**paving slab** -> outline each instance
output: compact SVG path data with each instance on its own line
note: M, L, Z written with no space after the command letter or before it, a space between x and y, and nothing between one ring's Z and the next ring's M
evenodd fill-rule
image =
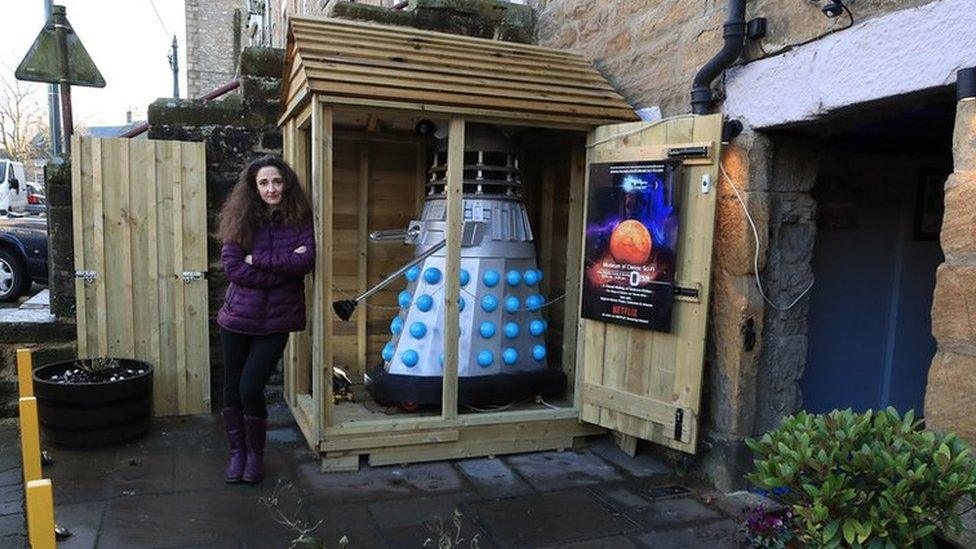
M466 516L478 522L500 547L533 547L551 545L561 545L569 542L610 536L637 530L637 525L626 517L607 508L593 495L585 491L566 491L467 504L463 506Z
M583 541L568 543L557 546L550 546L543 549L638 549L637 545L625 536L618 535L609 537Z
M256 531L264 538L277 540L277 546L286 547L294 537L290 531L276 523L271 511L259 503L257 493L245 498L240 492L228 491L218 492L200 491L114 499L108 503L103 520L99 546L109 548L134 547L171 547L240 543L245 538L254 538Z
M649 506L651 502L640 495L640 491L634 489L626 483L615 483L613 484L604 484L591 487L588 489L608 505L619 512L640 510Z
M638 451L637 455L632 457L623 452L616 444L612 436L606 435L587 439L587 449L604 459L612 463L629 475L636 477L649 477L663 475L673 475L673 471L669 466L649 454Z
M90 549L96 546L96 542L101 525L103 514L108 502L93 502L62 505L55 501L55 522L70 531L72 535L64 540L58 542L58 549Z
M382 530L387 545L384 547L405 548L438 547L436 530L432 530L427 524L417 524ZM464 517L461 522L460 543L454 546L460 549L468 549L471 545L471 540L477 535L477 548L482 549L494 549L498 546L485 536L472 521ZM453 538L457 535L453 523L449 520L444 520L444 527L447 534ZM426 546L427 540L432 540ZM350 548L357 546L350 544Z
M321 522L314 532L315 536L327 542L327 547L333 548L341 537L346 536L350 541L350 547L357 549L361 547L375 548L388 547L370 513L366 503L340 504L329 502L323 505L313 503L303 502L308 524L312 525Z
M646 529L663 529L674 528L691 524L713 521L723 518L718 512L691 498L678 498L653 501L645 508L624 511L629 517Z
M479 494L486 498L505 498L526 495L533 493L532 488L513 471L502 459L492 458L478 458L458 461L456 465Z
M604 482L611 482L624 480L615 467L594 454L585 451L579 452L566 451L562 452L543 452L519 455L505 458L506 463L510 466L535 489L543 492L561 490Z
M388 499L418 495L430 495L463 491L470 488L458 471L453 468L449 462L410 465L406 467L363 467L360 471L352 473L321 473L319 461L300 464L297 473L298 481L309 493L308 501L322 501L326 500L347 502Z
M730 520L669 530L656 530L632 535L632 539L642 548L653 549L736 549L742 546L737 537L738 524Z
M208 452L196 454L175 455L176 470L174 490L179 491L198 490L202 489L217 490L232 489L245 486L241 483L229 484L224 481L224 470L227 464L228 455L226 449L218 452ZM268 448L265 453L265 481L258 487L273 487L279 480L286 483L295 481L295 475L289 462L282 452L272 450Z
M480 499L476 493L472 492L459 493L435 496L383 501L369 504L369 510L376 524L382 529L413 525L421 525L441 519L446 525L451 522L455 509L459 510L462 503Z
M120 459L114 451L100 451L86 452L51 449L55 463L45 468L44 474L52 480L55 502L64 504L105 500L121 494L110 482L105 481L110 478Z

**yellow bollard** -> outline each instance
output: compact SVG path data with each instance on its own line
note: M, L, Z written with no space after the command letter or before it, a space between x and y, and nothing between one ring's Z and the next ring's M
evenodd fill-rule
M32 351L28 349L17 349L17 368L19 391L19 397L34 397L33 387L32 368Z
M26 490L28 537L32 549L55 549L56 543L53 496L52 485L50 479L32 480L26 484Z
M19 399L22 459L24 480L25 484L41 479L41 456L37 404L36 397L24 397Z

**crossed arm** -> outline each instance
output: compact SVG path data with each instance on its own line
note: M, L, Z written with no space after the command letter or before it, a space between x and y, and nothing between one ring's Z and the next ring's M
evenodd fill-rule
M250 264L245 261L245 252L237 243L227 241L223 245L221 255L222 265L230 281L241 286L252 288L270 288L283 284L288 278L274 273L265 271Z
M299 240L299 246L293 250L255 250L252 255L251 260L254 267L270 273L292 277L300 277L310 272L314 268L315 254L315 247L314 232L310 224L302 229Z

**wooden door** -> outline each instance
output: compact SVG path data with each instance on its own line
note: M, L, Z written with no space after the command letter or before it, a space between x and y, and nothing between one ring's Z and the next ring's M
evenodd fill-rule
M698 426L710 283L722 120L721 115L684 116L652 123L643 122L605 126L596 129L589 137L587 155L587 186L589 190L590 166L595 163L654 160L683 158L678 187L680 220L676 248L675 293L670 334L587 319L580 319L577 362L582 365L581 420L611 429L632 442L640 438L689 453L695 453Z
M76 310L79 357L133 358L147 361L154 366L154 414L158 416L210 412L209 316L208 311L207 268L206 167L204 143L108 138L73 137L72 187L76 291Z

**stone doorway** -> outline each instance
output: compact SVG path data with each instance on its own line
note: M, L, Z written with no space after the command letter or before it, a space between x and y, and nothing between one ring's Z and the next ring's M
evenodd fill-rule
M932 335L931 314L937 267L944 261L939 239L943 213L943 187L952 169L952 131L955 115L954 99L936 95L834 118L804 130L822 143L821 161L811 193L817 211L810 269L816 281L808 301L806 362L800 379L801 407L816 414L849 407L859 411L893 406L901 412L911 410L922 416L926 382L937 344Z

